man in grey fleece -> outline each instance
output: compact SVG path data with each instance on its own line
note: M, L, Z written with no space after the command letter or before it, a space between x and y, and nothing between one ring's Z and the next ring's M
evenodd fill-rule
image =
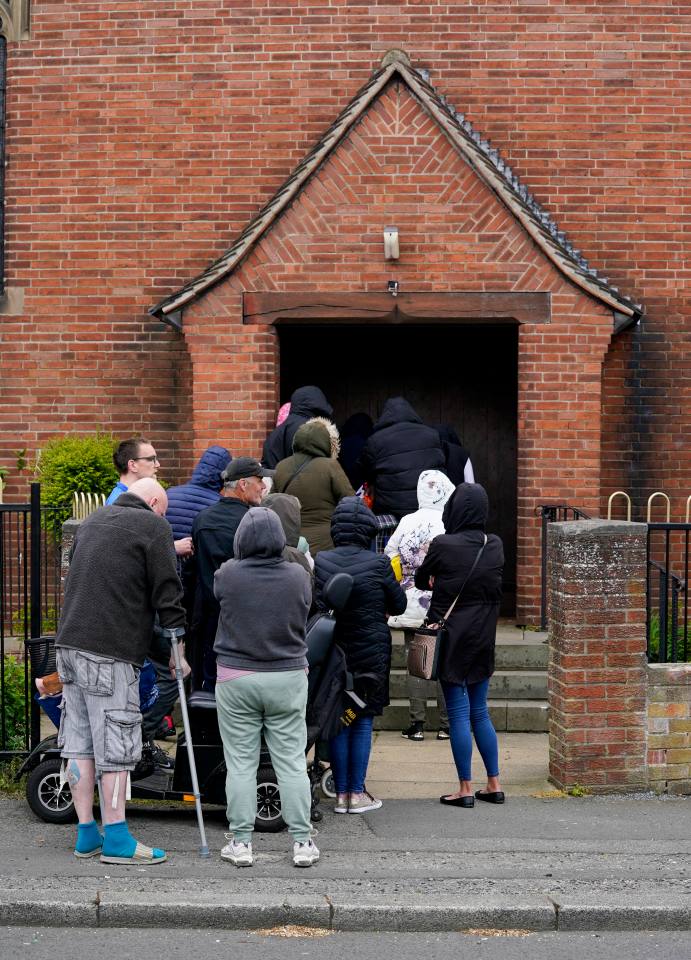
M165 491L152 477L138 480L111 505L103 507L83 521L76 535L56 640L58 672L63 683L63 702L58 744L61 748L79 822L75 855L82 859L100 855L101 862L152 864L167 859L164 850L143 846L129 832L125 818L127 772L133 769L141 753L141 718L138 683L139 672L149 648L156 611L163 627L185 627L185 614L169 525L163 517L168 503ZM100 775L104 833L102 837L92 813L96 772Z
M256 816L257 796L257 772L263 732L278 779L283 815L294 840L293 861L296 866L309 867L319 859L319 851L311 839L311 792L306 770L306 739L307 667L305 629L312 593L310 576L300 565L282 558L286 540L278 515L264 507L251 508L239 523L234 540L234 559L224 562L214 575L214 592L221 609L214 648L217 658L216 702L227 770L226 791L230 841L221 851L222 858L238 866L250 866L253 861L251 838Z

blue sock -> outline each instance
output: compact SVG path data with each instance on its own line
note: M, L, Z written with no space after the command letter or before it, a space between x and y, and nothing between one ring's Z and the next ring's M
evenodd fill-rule
M137 842L134 837L130 834L126 821L122 821L105 825L105 833L103 845L103 854L108 856L129 857L133 855Z
M128 858L133 856L138 842L129 831L126 821L121 821L105 825L105 833L102 854L104 856ZM153 847L154 858L161 858L165 857L164 851Z
M77 842L76 840L75 852L81 854L88 854L102 847L103 839L95 820L89 823L78 825Z

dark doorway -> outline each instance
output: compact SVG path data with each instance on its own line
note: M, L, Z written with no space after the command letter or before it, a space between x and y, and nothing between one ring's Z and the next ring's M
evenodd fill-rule
M450 423L470 452L476 480L486 487L490 501L489 530L503 537L506 558L504 615L511 615L515 609L516 556L517 366L518 326L509 325L426 324L422 325L278 325L281 351L281 402L285 402L296 387L311 383L321 387L334 408L334 419L339 426L353 413L364 410L376 421L388 396L404 396L427 424Z

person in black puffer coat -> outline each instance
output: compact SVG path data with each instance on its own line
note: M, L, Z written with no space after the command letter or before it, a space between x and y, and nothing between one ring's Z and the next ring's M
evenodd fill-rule
M376 517L358 497L343 497L334 511L331 522L331 535L336 549L319 552L315 562L316 598L321 606L324 587L334 573L343 572L350 574L354 581L349 601L337 620L335 638L344 651L349 672L353 674L355 690L367 702L367 708L351 724L328 743L337 794L335 813L359 813L380 808L381 802L365 791L365 778L371 749L373 717L381 713L389 701L389 677L391 658L391 636L387 621L388 616L401 614L406 607L406 595L396 581L388 558L374 553L369 549L377 530Z
M503 546L499 536L484 534L489 509L487 493L481 485L464 483L458 486L445 505L442 518L446 533L434 538L424 561L415 574L415 586L420 590L433 590L427 620L431 625L443 618L463 587L461 594L446 624L446 636L440 651L439 674L447 707L452 750L459 777L458 792L440 798L440 802L461 807L472 807L476 798L487 802L504 803L504 796L499 783L497 737L487 709L487 695L490 678L494 671L496 629L502 593ZM472 739L473 735L483 760L487 775L487 787L473 796L471 771ZM476 566L463 588L482 544L486 543Z
M376 514L393 514L397 519L418 509L417 490L418 478L423 470L444 470L446 462L439 433L430 426L425 425L408 401L401 397L386 400L382 414L374 425L373 431L362 452L359 463L362 478L374 486L374 500L373 509Z
M293 455L293 440L298 428L308 420L318 416L331 418L333 410L321 389L311 385L297 388L290 397L290 411L286 419L269 434L263 445L262 464L267 468L272 469L281 461Z

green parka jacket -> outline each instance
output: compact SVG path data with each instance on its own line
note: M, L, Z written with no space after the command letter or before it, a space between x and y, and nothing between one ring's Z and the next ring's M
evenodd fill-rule
M352 496L354 492L343 470L337 460L331 458L331 439L327 429L321 422L309 421L301 426L296 433L293 442L293 455L278 463L275 472L273 489L277 492L290 494L297 497L301 504L301 535L307 539L313 557L321 550L333 549L330 528L332 513L343 496Z

